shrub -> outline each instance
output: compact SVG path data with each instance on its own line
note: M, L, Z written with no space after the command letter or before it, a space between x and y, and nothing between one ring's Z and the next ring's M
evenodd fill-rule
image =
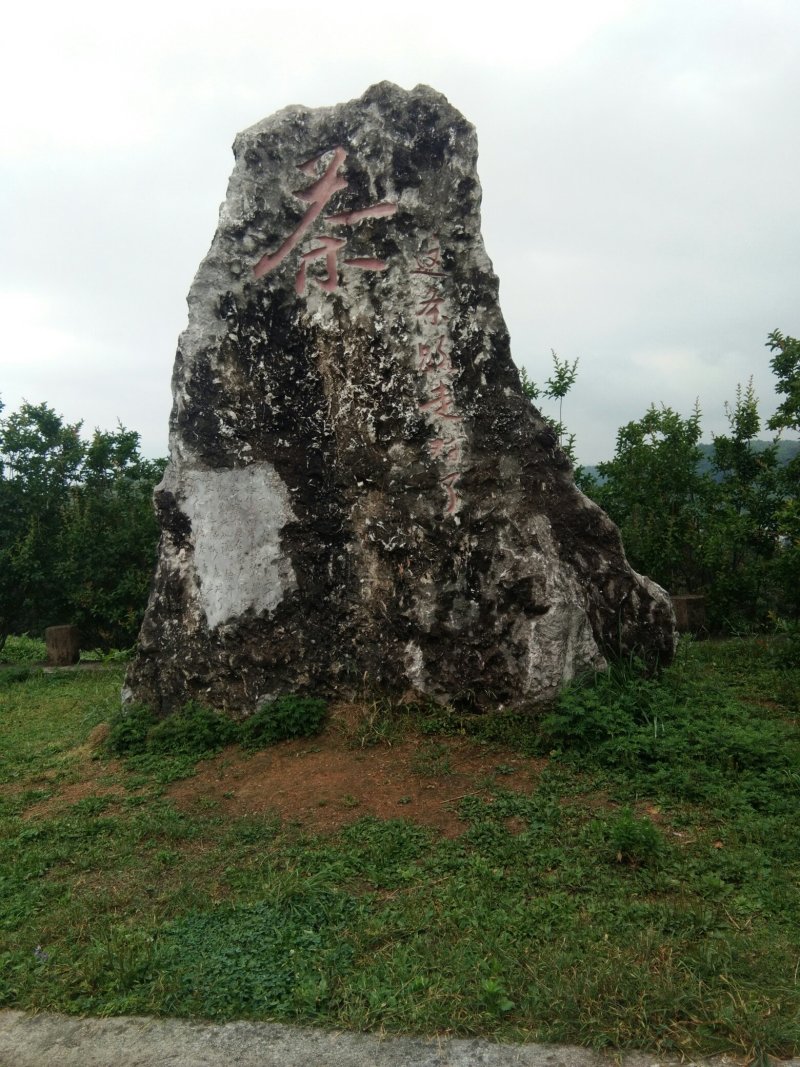
M131 756L143 754L147 749L147 741L149 733L157 721L153 712L148 708L141 705L136 705L118 711L111 720L107 745L111 753L117 756Z
M47 654L45 643L43 640L26 635L9 635L2 649L3 653L2 657L6 662L23 665L40 663L46 660Z
M227 745L239 740L239 727L230 718L191 700L183 708L152 726L147 737L146 751L153 754L198 756L217 751Z
M308 697L284 696L263 706L252 716L241 725L241 739L244 746L253 748L262 747L287 739L312 736L320 732L327 716L327 705L323 700Z

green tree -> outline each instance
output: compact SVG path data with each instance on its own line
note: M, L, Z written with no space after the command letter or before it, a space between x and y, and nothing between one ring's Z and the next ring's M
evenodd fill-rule
M777 521L779 545L775 568L779 588L782 592L778 606L786 613L800 618L800 499L800 454L781 471L783 493ZM800 340L784 335L775 329L768 337L766 346L773 352L770 364L777 379L776 392L784 398L768 424L774 430L789 430L800 431Z
M542 389L529 377L523 367L520 374L524 394L532 401L536 401L541 397L558 400L559 404L557 420L549 420L557 436L559 445L574 465L575 461L575 433L567 433L562 419L564 399L571 389L577 378L578 357L571 363L567 360L560 360L555 351L551 349L553 368L552 375L545 380L545 385Z
M773 561L778 547L778 517L782 501L781 477L778 469L777 444L761 450L755 447L762 424L751 378L746 388L737 387L735 404L725 406L730 432L714 437L712 459L715 489L710 499L702 554L711 578L708 591L710 617L719 626L730 630L764 620L775 596Z
M164 461L145 460L139 452L139 434L119 426L115 433L95 432L86 449L80 484L72 489L63 511L59 547L59 579L72 621L79 627L83 642L102 647L128 647L135 641L146 602L155 559L158 531L151 494L164 469Z
M46 404L33 405L26 402L17 412L0 421L0 649L9 633L41 629L45 626L62 620L66 605L58 577L58 538L62 513L71 488L78 480L84 449L79 435L81 424L67 424Z
M627 555L636 569L649 575L673 593L695 591L705 578L701 552L704 533L704 521L713 484L711 477L699 471L701 424L701 414L698 406L688 419L668 407L651 405L643 417L622 427L618 432L614 459L597 465L601 480L593 489L593 496L620 528Z
M770 365L778 380L775 387L777 393L785 397L767 425L774 430L789 429L800 430L800 340L785 336L779 330L774 330L768 337L766 345L773 353Z

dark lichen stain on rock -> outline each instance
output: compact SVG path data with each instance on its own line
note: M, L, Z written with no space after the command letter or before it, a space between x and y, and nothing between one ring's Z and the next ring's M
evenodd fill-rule
M236 137L236 165L216 236L190 294L190 322L175 359L171 462L156 498L162 535L159 564L137 654L128 673L127 695L168 712L192 697L243 715L281 692L353 693L372 685L401 692L411 686L435 699L490 706L546 700L572 672L602 667L609 652L631 651L668 660L674 647L673 619L666 594L629 570L616 529L578 490L552 429L523 395L498 302L498 283L481 243L475 131L440 95L423 86L408 92L383 82L352 103L318 111L291 107ZM455 508L434 448L450 415L430 419L431 384L419 363L420 344L433 344L441 337L452 366L449 388L463 442ZM296 195L320 177L336 147L348 152L340 173L346 181L279 265L257 280L252 268L300 226L310 201ZM420 313L414 272L422 249L438 241L443 315L435 324ZM341 238L332 279L323 256L310 260L303 294L295 290L301 254L318 247L321 235ZM354 211L388 200L397 210L347 226L326 222L324 215ZM229 556L214 557L215 531L203 508L224 524ZM225 487L243 473L251 472L250 500ZM360 269L347 261L384 259L386 270ZM265 529L261 545L244 536L252 528ZM317 159L317 179L297 167ZM224 611L212 600L211 587L222 588ZM197 550L201 533L211 547L204 556Z

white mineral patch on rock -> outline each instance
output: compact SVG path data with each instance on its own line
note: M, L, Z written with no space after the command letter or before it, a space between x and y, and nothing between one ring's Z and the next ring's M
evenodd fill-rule
M294 519L286 487L270 464L258 463L241 469L191 470L183 472L183 509L191 521L194 546L194 564L198 585L198 594L210 629L247 613L273 612L286 594L297 585L290 559L281 550L281 532L286 523Z

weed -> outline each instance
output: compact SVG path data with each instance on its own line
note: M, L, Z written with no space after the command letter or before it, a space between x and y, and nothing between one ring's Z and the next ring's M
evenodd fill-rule
M5 689L29 680L32 674L31 670L26 667L12 667L0 670L0 689Z
M106 650L97 648L87 651L82 651L80 656L81 662L99 663L106 664L123 664L128 662L132 657L134 652L134 648L118 649L115 648Z
M407 706L399 708L386 698L373 698L352 706L354 712L343 725L343 731L350 748L368 748L376 746L392 746L401 734L403 720L408 717L405 713Z
M159 721L148 707L135 706L120 710L112 717L107 744L109 751L114 755L131 757L144 755L199 758L214 753L238 739L238 727L232 720L198 703L189 702L177 712Z
M327 1006L341 976L350 966L355 955L348 929L357 910L354 902L344 894L312 889L241 907L225 906L206 912L194 912L168 926L161 939L155 962L160 970L174 976L168 995L178 1014L200 1014L209 1018L262 1017L277 1014L284 1018L311 1019Z
M649 819L635 817L630 808L626 808L605 826L605 835L610 854L616 862L636 866L656 863L663 853L663 842L659 830Z
M481 981L481 995L487 1011L492 1015L502 1015L514 1009L514 1002L510 999L503 983L499 978L493 977Z

